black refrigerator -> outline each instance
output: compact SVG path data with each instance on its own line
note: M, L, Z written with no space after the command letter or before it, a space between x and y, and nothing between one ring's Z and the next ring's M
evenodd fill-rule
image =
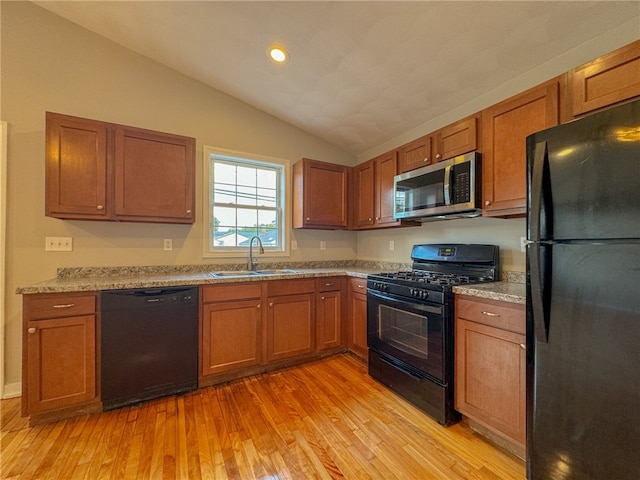
M527 138L527 473L529 480L635 480L640 479L640 101L634 101L593 114L578 120L533 134Z

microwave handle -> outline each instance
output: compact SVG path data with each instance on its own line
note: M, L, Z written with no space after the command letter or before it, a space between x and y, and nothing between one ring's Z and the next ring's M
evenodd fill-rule
M444 172L444 199L445 205L451 205L452 201L451 200L451 177L452 165L446 165Z

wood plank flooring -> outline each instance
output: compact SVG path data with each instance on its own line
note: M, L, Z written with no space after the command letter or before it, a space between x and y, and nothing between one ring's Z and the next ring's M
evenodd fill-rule
M521 480L525 478L525 466L521 460L493 446L462 424L445 428L367 376L365 364L346 354L268 374L254 376L226 385L205 388L182 396L165 398L100 414L85 415L74 419L29 428L27 420L20 417L20 399L3 400L1 404L0 451L0 478L7 479L270 479L447 479Z

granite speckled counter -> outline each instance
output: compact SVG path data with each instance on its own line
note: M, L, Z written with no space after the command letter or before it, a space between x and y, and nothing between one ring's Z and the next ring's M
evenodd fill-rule
M453 288L454 293L463 295L508 302L522 304L526 304L526 287L524 283L520 283L504 281L496 282L462 286L457 286Z
M246 264L230 265L152 266L144 267L99 267L65 268L59 269L55 278L41 282L17 288L16 293L27 294L82 292L137 288L155 288L171 286L220 284L239 282L250 282L343 275L364 278L369 274L384 271L390 271L411 268L405 264L372 262L346 262L310 262L303 264L281 264L267 263L259 265L259 269L270 269L274 270L291 269L294 273L279 272L272 274L251 275L243 274ZM226 272L224 277L215 276L213 272ZM232 275L235 271L239 275Z

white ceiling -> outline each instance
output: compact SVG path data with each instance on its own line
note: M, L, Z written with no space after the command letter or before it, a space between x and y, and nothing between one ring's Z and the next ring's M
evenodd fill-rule
M531 2L431 1L282 2L216 1L35 1L39 5L113 41L239 99L357 155L404 133L611 29L640 16L640 2L580 1ZM283 44L290 53L291 59L284 67L271 64L266 55L267 47L275 43Z

